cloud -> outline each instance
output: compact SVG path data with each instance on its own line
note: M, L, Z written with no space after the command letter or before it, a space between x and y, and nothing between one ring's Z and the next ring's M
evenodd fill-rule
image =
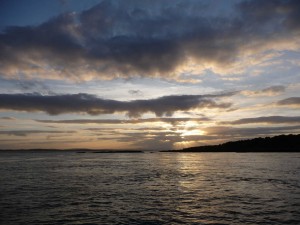
M300 106L300 97L292 97L288 98L281 100L277 102L277 105L284 106L296 106L296 107Z
M270 20L275 19L280 20L277 22L281 22L283 26L282 29L288 30L292 29L299 30L299 13L300 5L299 1L295 0L290 0L284 1L286 0L265 1L263 2L259 0L252 0L250 1L245 1L241 2L238 6L244 14L244 19L248 19L246 24L251 25L250 29L255 29L255 26L259 23L265 26L270 25ZM273 25L270 29L277 29Z
M1 120L16 120L16 118L12 117L0 117Z
M248 96L276 96L281 94L286 91L286 87L282 85L278 85L276 86L272 86L261 90L253 91L248 90L242 91L241 90L241 94Z
M59 2L61 5L62 6L66 6L68 4L68 0L59 0Z
M160 122L174 124L191 121L196 122L205 122L210 121L210 119L206 117L201 117L203 118L157 118L137 119L124 120L114 119L95 119L97 120L89 119L85 119L65 120L35 120L36 122L47 123L68 124L93 124L91 123L98 124L132 124L151 123Z
M242 2L231 6L231 12L223 15L216 16L208 12L214 8L208 3L204 4L200 1L189 0L159 1L112 1L104 0L97 5L80 13L66 13L43 23L39 26L21 27L10 27L0 34L0 74L8 79L23 76L29 79L33 79L37 77L55 79L88 80L96 78L107 79L139 77L161 77L180 80L180 75L190 71L192 67L200 74L201 70L210 69L217 72L232 68L238 73L234 65L243 58L268 51L277 50L292 50L299 49L299 19L300 3L296 0L285 1L281 0L263 2L255 0ZM244 63L240 68L248 65Z
M266 117L262 117L250 118L245 118L237 120L231 121L221 122L221 124L228 124L235 125L248 124L265 123L270 124L289 123L300 123L300 117L294 117L276 116L270 116Z
M158 130L154 132L150 130L150 131L146 129L145 131L134 132L122 133L122 136L119 137L109 138L109 140L115 140L119 142L128 143L132 143L132 146L137 149L162 150L167 149L173 149L173 145L175 141L176 142L183 140L181 136L172 132L160 130ZM100 137L99 140L104 140L107 138Z
M123 129L111 128L102 128L96 127L98 128L88 128L84 130L89 132L89 137L94 136L97 138L97 141L114 141L122 143L122 145L126 145L130 144L131 148L140 149L150 149L154 150L167 149L172 149L175 142L182 140L182 138L179 133L175 133L174 131L167 130L162 127L141 127L136 129L134 128Z
M231 103L225 102L219 102L214 99L216 99L232 95L235 93L226 93L218 95L192 95L164 96L159 98L144 100L122 101L112 100L99 98L93 95L87 94L46 95L41 95L34 93L32 94L0 94L0 109L21 111L34 112L40 111L45 112L51 115L56 115L66 113L87 113L91 115L110 114L118 112L125 113L130 117L140 117L142 114L150 112L154 113L157 117L166 116L171 116L174 112L195 109L209 108L214 109L228 109L231 105Z
M14 84L23 91L26 92L30 92L28 91L35 92L49 94L54 94L46 84L40 81L34 80L17 80Z
M292 126L272 127L266 127L246 128L239 128L224 126L218 126L214 127L210 127L203 129L207 134L208 135L216 135L220 137L229 137L233 138L236 137L243 138L251 136L260 136L276 134L289 133L299 133L300 131L300 126Z
M129 90L128 93L134 96L143 96L143 92L139 90Z
M32 134L48 134L46 133L55 134L61 134L65 133L69 134L72 133L76 133L76 131L53 131L37 130L12 130L14 131L8 130L10 131L0 131L0 135L4 135L17 136L26 136Z

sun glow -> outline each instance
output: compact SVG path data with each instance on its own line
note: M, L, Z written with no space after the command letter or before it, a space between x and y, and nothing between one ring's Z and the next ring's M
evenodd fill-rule
M183 137L188 136L197 136L204 135L205 133L204 131L198 128L199 126L199 124L197 122L189 121L185 123L180 125L180 128L176 131L181 134L179 135Z
M193 136L204 135L205 132L202 130L197 129L193 130L184 130L181 135L182 136Z

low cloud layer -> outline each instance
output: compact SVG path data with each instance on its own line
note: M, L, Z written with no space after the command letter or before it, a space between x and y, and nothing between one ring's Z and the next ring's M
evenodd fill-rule
M172 124L177 124L179 123L192 121L193 122L206 122L211 121L210 119L206 117L201 117L203 118L158 118L138 119L123 120L115 119L99 119L95 120L91 119L85 119L65 120L36 120L36 122L45 123L67 124L134 124L149 123L160 122Z
M183 111L195 109L209 108L214 109L228 109L231 105L231 103L225 102L220 102L216 99L231 95L234 93L228 93L217 95L193 95L165 96L158 98L145 100L123 101L112 100L99 98L93 95L85 94L55 95L46 95L46 96L33 93L34 94L0 94L0 109L33 112L37 112L39 111L47 113L51 115L56 115L66 113L86 113L92 115L119 113L125 113L130 117L139 117L145 113L151 112L160 117L163 116L170 116L177 111Z
M300 131L300 126L298 125L296 126L290 126L270 127L266 127L246 128L242 128L230 127L224 126L210 127L203 129L208 135L216 135L220 137L232 137L244 138L256 136L255 137L261 136L274 135L285 133L286 134L291 133L299 133Z
M296 123L300 123L300 117L294 117L276 116L270 116L266 117L262 117L250 118L245 118L237 120L231 121L221 122L221 124L228 124L235 125L259 123L275 124L286 123L292 123L292 124Z
M0 133L0 135L18 136L26 136L32 134L36 134L34 135L41 134L67 134L76 133L76 131L55 131L37 130L1 130Z
M248 96L252 96L256 97L261 96L274 96L282 94L286 89L286 87L282 85L275 85L277 86L272 86L261 90L253 91L245 90L247 91L241 91L242 94Z
M277 105L286 106L294 106L299 107L300 105L300 97L292 97L290 98L284 99L277 102Z
M95 78L107 79L137 77L135 76L160 77L176 79L196 65L198 73L206 69L211 69L217 72L232 66L235 62L246 56L274 50L292 50L299 49L299 21L300 2L296 0L287 0L265 1L258 0L242 1L228 9L221 14L215 15L213 11L214 7L207 1L182 0L162 1L124 1L120 0L112 1L104 0L97 5L80 13L66 13L41 24L37 26L19 27L9 27L0 34L0 75L9 78L24 76L28 78L34 78L38 77L56 79L89 80Z

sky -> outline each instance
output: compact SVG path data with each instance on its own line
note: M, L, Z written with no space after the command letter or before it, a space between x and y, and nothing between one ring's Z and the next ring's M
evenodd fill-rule
M300 1L296 0L212 0L84 0L0 0L0 149L56 148L61 149L86 148L97 149L144 149L155 150L178 149L194 146L209 145L251 138L300 133Z

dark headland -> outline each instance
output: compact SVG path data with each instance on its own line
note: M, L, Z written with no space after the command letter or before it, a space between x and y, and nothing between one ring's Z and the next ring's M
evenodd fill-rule
M300 134L296 135L281 135L272 137L258 138L251 139L247 140L232 141L217 145L200 146L187 148L181 150L171 151L162 151L165 152L242 152L296 152L300 152Z

